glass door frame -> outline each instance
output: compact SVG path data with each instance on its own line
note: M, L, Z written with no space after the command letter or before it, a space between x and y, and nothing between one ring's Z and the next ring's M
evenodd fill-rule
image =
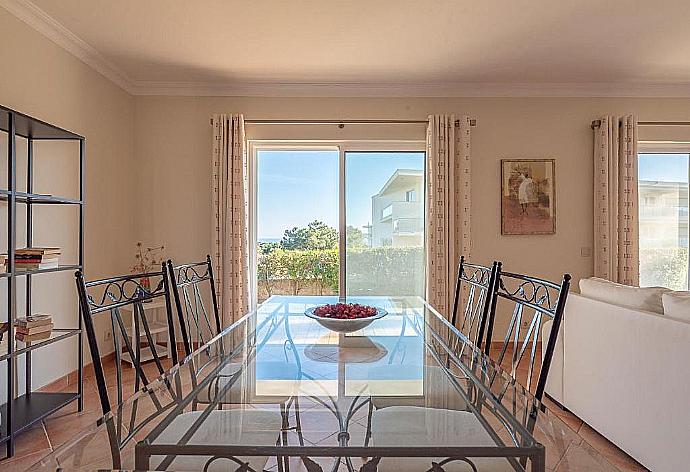
M251 310L257 307L257 250L256 246L257 228L258 152L262 150L285 151L293 150L332 151L337 150L339 154L338 217L339 247L339 294L342 298L346 292L346 152L422 152L426 154L427 149L425 140L264 140L253 140L248 140L248 224L250 295ZM426 196L426 171L424 185Z
M688 171L689 193L690 191L690 142L655 141L638 141L638 148L637 153L638 165L639 167L639 156L645 154L679 154L688 155ZM686 290L690 290L690 256L688 262L688 278ZM638 187L639 185L639 170L638 172ZM638 199L639 197L639 189L638 191ZM639 238L639 230L638 232L638 240Z

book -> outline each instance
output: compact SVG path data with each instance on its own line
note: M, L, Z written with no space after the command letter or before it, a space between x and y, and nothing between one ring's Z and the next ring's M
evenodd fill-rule
M48 314L35 314L27 317L18 317L16 321L17 327L26 328L32 328L32 327L48 325L52 324L52 315Z
M54 325L52 323L48 324L35 326L29 328L23 327L17 327L16 333L24 335L32 335L43 332L48 331L52 331Z
M39 262L28 262L24 261L20 262L15 260L15 270L27 270L48 269L55 268L59 267L59 263L57 259L47 261Z
M30 248L24 248L15 250L15 255L35 255L42 256L48 254L60 254L61 252L60 248L54 247L34 247Z
M59 259L59 254L46 254L42 255L26 254L16 254L15 257L15 262L20 261L43 261L55 259Z
M48 339L51 335L51 331L47 331L31 335L25 335L21 333L16 333L15 338L19 341L26 343Z

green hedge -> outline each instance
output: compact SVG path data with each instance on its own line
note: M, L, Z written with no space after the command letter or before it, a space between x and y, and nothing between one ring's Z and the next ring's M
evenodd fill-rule
M346 260L348 277L347 282L348 292L352 294L371 295L423 295L424 279L424 252L422 247L379 247L371 248L348 249Z
M422 294L424 283L423 263L424 259L423 247L381 247L379 248L348 248L346 261L348 277L347 282L348 292L352 294L371 295L411 295ZM323 294L338 290L339 272L339 255L337 249L319 250L292 250L276 249L268 253L259 255L258 268L258 279L262 289L270 296L281 283L289 279L291 294L297 295L308 287L317 287L318 293Z

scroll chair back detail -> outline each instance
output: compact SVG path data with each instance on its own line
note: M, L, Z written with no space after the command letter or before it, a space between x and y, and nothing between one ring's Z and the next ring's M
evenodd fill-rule
M492 299L491 295L496 278L498 263L494 262L491 267L468 263L463 255L461 257L457 274L451 324L459 328L477 348L481 349ZM463 286L467 290L461 325L457 326L457 316L461 302Z
M210 255L206 255L206 261L174 266L171 260L167 260L167 269L172 285L172 292L186 356L191 354L194 349L205 344L221 331L221 326L214 275ZM208 283L210 291L211 312L207 309L203 294L203 286Z
M571 279L569 274L564 275L560 284L525 275L503 272L499 263L496 273L496 283L494 284L485 353L490 354L492 340L498 302L502 299L515 306L499 353L493 359L502 366L510 347L510 361L509 368L512 379L517 381L518 367L526 363L527 377L525 386L527 390L531 390L543 321L551 319L553 323L539 373L534 396L538 401L542 399L562 319ZM526 327L523 334L523 320Z
M117 381L117 399L118 405L122 404L124 397L123 393L122 362L123 348L121 340L124 344L124 354L129 355L134 371L135 380L133 393L147 386L150 382L142 366L141 338L145 337L160 376L165 372L156 348L156 342L152 334L142 303L151 300L163 300L165 304L168 328L168 335L172 346L176 346L168 275L162 263L161 271L141 274L128 275L86 282L80 270L75 273L79 301L94 369L103 414L110 412L111 408L99 344L94 325L94 316L106 311L110 313L109 327L112 331ZM133 321L132 332L128 333L120 309L130 304L133 311ZM171 348L171 357L174 364L178 362L176 350ZM141 279L149 279L151 289L141 284ZM138 341L132 344L130 337Z

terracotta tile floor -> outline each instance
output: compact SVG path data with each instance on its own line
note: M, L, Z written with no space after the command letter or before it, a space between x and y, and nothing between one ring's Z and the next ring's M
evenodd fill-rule
M84 383L84 412L77 412L76 402L49 417L45 421L18 437L15 443L15 454L12 458L0 461L1 472L23 471L79 432L95 422L101 415L100 405L93 375L86 372ZM570 412L563 410L548 399L544 401L553 413L559 417L583 439L583 448L590 448L598 452L612 465L621 471L643 471L647 470L602 436ZM555 467L555 471L612 470L606 464L583 464L590 459L586 457L582 448L568 453ZM73 391L76 386L65 384L54 386L50 391ZM115 366L108 366L105 371L115 382ZM301 464L295 463L291 470L303 470ZM145 368L153 373L155 366L150 362ZM310 417L305 413L301 421L309 423ZM329 441L327 436L315 442ZM273 464L269 463L266 468L270 470ZM134 371L130 369L124 369L125 373ZM125 380L129 380L130 373Z

